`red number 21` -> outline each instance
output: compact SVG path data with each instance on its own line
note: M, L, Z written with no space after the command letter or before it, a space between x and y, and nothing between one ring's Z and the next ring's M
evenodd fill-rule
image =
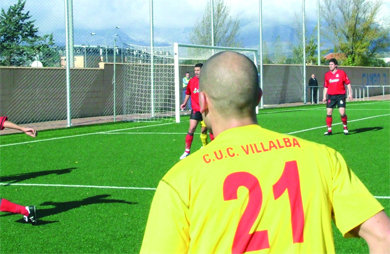
M241 253L269 248L268 230L256 231L249 235L249 233L260 212L262 204L262 191L258 179L248 172L237 172L228 176L225 180L223 188L224 198L225 201L230 200L237 199L237 191L240 186L246 187L249 191L249 200L246 208L239 222L235 235L232 248L232 253ZM274 199L278 199L287 189L290 205L293 242L296 243L303 242L304 217L298 170L296 161L290 161L285 163L285 167L281 177L273 186Z

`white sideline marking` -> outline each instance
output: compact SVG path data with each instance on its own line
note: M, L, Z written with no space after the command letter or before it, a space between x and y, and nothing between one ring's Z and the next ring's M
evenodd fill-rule
M372 116L364 118L352 120L347 121L350 123L350 122L354 122L361 121L374 118L390 116L390 114L383 114L385 115L380 115ZM325 126L317 126L319 127L315 127L307 129L295 131L287 133L288 135L299 133L308 131L323 128L327 127ZM339 123L333 124L333 126L336 125L340 125L342 124L341 122Z
M68 136L57 137L45 139L35 140L17 143L13 143L0 145L0 147L5 147L18 145L34 143L49 141L56 140L71 138L78 137L93 135L99 134L103 134L115 132L125 130L139 129L144 128L160 126L165 125L174 124L172 123L164 123L160 124L150 125L144 126L132 127L128 128L112 130L108 131L104 131L89 133L72 135Z
M131 135L135 135L139 134L146 135L186 135L186 132L177 133L165 132L125 132L121 133L103 133L101 134L108 135L124 135L122 134Z
M390 111L390 108L382 109L354 109L348 108L348 111Z
M136 190L140 190L155 191L156 189L157 188L147 187L135 187L115 186L107 186L87 185L75 185L55 184L37 184L17 183L0 183L0 187L1 185L18 186L26 186L47 187L55 187L76 188L86 188L107 189L117 189ZM373 196L377 199L390 199L390 196Z
M27 186L46 187L57 187L76 188L87 188L106 189L118 189L137 190L150 190L155 191L156 189L157 188L145 187L132 187L112 186L106 186L86 185L75 185L55 184L36 184L18 183L0 183L0 187L1 185L8 186Z

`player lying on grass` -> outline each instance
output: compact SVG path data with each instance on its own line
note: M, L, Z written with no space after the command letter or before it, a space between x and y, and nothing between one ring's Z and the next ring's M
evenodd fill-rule
M17 204L11 202L3 198L0 198L0 211L5 212L15 213L22 214L25 221L30 222L35 225L37 221L36 208L35 206L24 206ZM19 130L32 137L36 137L37 132L32 128L19 126L7 120L7 117L4 116L0 116L0 130L3 130L5 128L9 128Z

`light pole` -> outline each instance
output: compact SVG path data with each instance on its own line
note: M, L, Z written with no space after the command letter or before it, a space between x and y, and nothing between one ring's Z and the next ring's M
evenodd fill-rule
M259 64L260 78L259 83L260 81L260 87L263 92L263 21L262 23L263 17L262 4L262 0L259 0L259 59L260 63ZM260 106L263 110L264 104L264 99L261 99L260 104Z
M306 34L305 25L305 0L302 0L302 39L303 57L303 94L304 98L303 99L305 105L307 103L306 92L306 37L305 32Z
M113 114L114 122L116 122L116 56L117 52L116 46L116 42L118 34L116 32L114 35L113 56L113 105L114 103ZM119 29L119 26L116 26L115 29Z
M317 53L318 57L317 62L318 60L318 66L322 65L321 64L321 56L320 45L321 47L320 40L320 0L317 0L317 6L318 4L317 8L318 10L317 21L317 39L318 37L317 46Z
M87 46L86 45L82 45L82 46L84 49L84 68L88 67L86 66L87 62L87 58L86 60L87 56Z
M211 46L215 46L214 35L214 0L210 0L210 19L211 41Z
M90 33L91 37L91 41L92 41L92 37L96 35L96 33L94 32L92 32Z
M88 47L86 48L90 48L92 39L95 34L96 36L96 33L92 32L90 34L90 38L87 45ZM87 67L87 63L88 63L86 56L85 55L86 62L85 67Z

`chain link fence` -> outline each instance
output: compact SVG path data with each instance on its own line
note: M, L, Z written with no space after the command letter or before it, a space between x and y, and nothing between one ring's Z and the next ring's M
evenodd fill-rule
M151 65L150 28L150 1L136 0L86 1L73 1L73 54L74 66L70 71L70 108L72 125L77 125L103 122L155 118L155 114L167 117L175 110L174 101L173 42L188 43L192 29L209 10L211 1L185 2L154 0L154 43L158 45L153 52L155 63ZM34 22L40 42L26 54L15 52L18 63L0 66L0 114L9 116L10 120L20 124L34 124L38 129L67 127L66 65L65 0L26 0L24 8ZM327 66L316 66L315 60L307 58L307 68L303 69L302 50L302 4L276 1L270 2L263 1L263 55L264 105L311 101L309 95L304 92L307 88L305 82L315 72L321 88ZM227 1L231 16L240 22L240 29L236 40L250 48L259 48L259 0L237 1ZM390 73L389 68L345 68L356 90L364 98L390 92L388 88ZM315 22L317 10L316 4L306 0L307 25L306 30L307 40L316 38ZM1 0L0 7L6 13L9 7L18 3L12 0ZM180 73L193 70L192 63L183 63L180 67ZM281 8L283 15L273 15L276 8ZM0 55L0 60L6 59L3 51ZM152 66L154 71L152 80L151 76Z

